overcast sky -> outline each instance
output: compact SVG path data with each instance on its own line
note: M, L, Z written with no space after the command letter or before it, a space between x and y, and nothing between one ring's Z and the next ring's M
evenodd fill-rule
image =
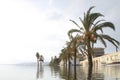
M68 40L67 31L73 28L77 28L74 24L69 21L69 19L72 19L79 23L79 17L83 17L83 13L91 6L97 6L92 10L95 12L100 12L105 15L104 19L112 22L115 24L116 30L115 32L109 29L106 29L105 32L106 33L110 35L119 41L120 41L120 32L119 28L120 24L120 1L118 0L0 0L0 63L14 63L29 62L33 62L37 61L35 55L37 51L45 57L45 61L50 61L51 56L57 55L58 56L60 52L60 51L64 46L66 41ZM115 49L112 45L108 43L108 47L105 50L106 53L114 52L116 50ZM95 46L101 46L99 43Z

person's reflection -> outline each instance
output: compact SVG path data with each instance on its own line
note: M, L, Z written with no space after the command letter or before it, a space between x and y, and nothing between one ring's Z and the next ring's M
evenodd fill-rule
M39 79L39 78L43 78L44 68L42 65L41 66L37 68L36 78Z

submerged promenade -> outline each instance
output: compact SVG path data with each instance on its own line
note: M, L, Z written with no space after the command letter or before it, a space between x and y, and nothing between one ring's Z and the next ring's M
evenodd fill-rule
M115 52L103 55L103 56L93 58L93 65L96 67L98 67L102 65L111 64L119 64L120 62L120 50L119 52ZM86 58L85 60L80 62L80 64L84 67L88 66L88 60Z

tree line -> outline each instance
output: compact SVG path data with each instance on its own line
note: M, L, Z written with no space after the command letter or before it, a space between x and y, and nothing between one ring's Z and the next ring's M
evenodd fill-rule
M70 40L66 42L66 47L64 47L61 51L59 58L53 60L53 59L50 60L56 61L54 60L58 61L57 64L62 60L65 62L65 66L68 66L68 70L70 69L70 59L73 59L74 61L74 80L78 80L76 78L76 62L77 54L81 54L83 56L87 56L88 64L88 75L87 79L90 80L91 80L92 74L93 63L92 61L94 53L93 48L94 50L94 44L98 42L96 41L100 41L104 46L105 47L107 47L107 45L106 41L110 42L110 43L116 47L116 52L118 49L119 44L120 46L120 42L115 39L109 35L108 34L104 34L104 30L105 28L109 28L113 30L114 31L115 31L115 27L113 23L105 20L100 17L104 17L104 15L98 12L92 12L92 9L95 7L94 6L90 7L86 12L84 12L83 18L79 17L79 21L83 24L81 25L79 25L76 21L72 20L69 20L76 25L76 28L72 29L69 30L67 34L68 34L69 39ZM74 57L74 58L72 57L73 55ZM56 62L55 63L56 65ZM68 62L68 65L67 64Z

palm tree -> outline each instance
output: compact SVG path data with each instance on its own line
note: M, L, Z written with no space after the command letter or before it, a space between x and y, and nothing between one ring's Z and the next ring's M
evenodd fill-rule
M70 79L70 68L71 64L70 59L72 59L73 53L71 43L72 45L72 42L68 42L66 43L67 47L67 53L68 57L67 55L68 63L68 80Z
M74 54L74 80L76 80L76 57L77 49L76 44L77 44L76 40L72 39L73 46L72 44L72 46Z
M68 56L66 48L64 48L61 50L60 57L59 55L60 60L63 60L64 61L64 65L67 69L67 58Z
M38 52L36 53L36 57L38 60L40 56Z
M61 50L61 53L59 57L62 61L63 59L66 65L65 64L66 67L67 72L68 70L68 80L70 77L70 63L71 65L70 59L72 59L73 54L71 50L71 42L66 42L66 47L65 48ZM68 64L67 65L67 63L68 63Z
M120 44L118 41L108 35L104 34L103 33L103 29L106 28L110 28L114 30L115 30L115 28L114 24L110 22L106 22L105 20L100 20L96 21L99 17L103 17L104 16L100 13L92 13L91 10L95 7L91 6L93 7L90 7L88 11L85 13L84 12L84 16L83 20L82 18L79 18L83 26L84 27L80 27L74 20L69 20L71 21L80 29L73 29L72 28L71 33L76 32L80 34L81 35L82 33L82 40L84 40L84 43L86 47L85 48L85 49L87 53L89 67L88 68L88 76L89 74L88 78L90 78L92 74L92 69L93 65L92 60L92 56L94 52L92 48L94 47L94 42L95 44L97 40L100 40L105 47L107 47L106 41L104 40L106 40L113 44L116 48L117 49L119 44ZM98 31L101 31L101 34L98 33Z
M40 56L38 52L36 53L37 63L37 70L39 70L39 60Z
M73 52L74 60L74 80L76 80L76 59L77 55L76 57L77 51L77 38L78 36L73 37L71 33L71 29L69 32L68 30L68 34L70 41L70 47L72 51L70 52Z
M43 61L44 63L44 59L43 55L40 55L39 59L40 63L41 66Z
M68 35L70 40L70 47L72 51L70 52L73 53L74 59L74 80L76 80L76 62L78 50L78 45L79 47L82 43L81 39L82 37L78 35L77 34L74 38L71 33L73 32L71 31L75 31L73 29L68 31ZM78 44L78 42L79 42L79 43Z

